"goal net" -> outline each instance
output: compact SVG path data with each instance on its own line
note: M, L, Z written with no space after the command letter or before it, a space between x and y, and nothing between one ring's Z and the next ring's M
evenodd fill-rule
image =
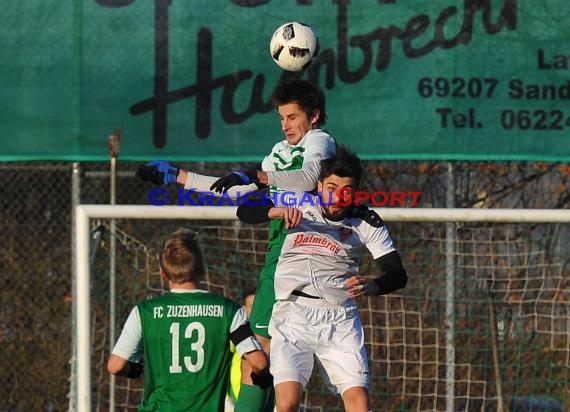
M407 411L570 410L570 294L569 211L559 211L379 209L396 242L409 276L408 287L389 296L359 299L371 369L370 400L374 410ZM255 288L266 250L267 230L265 225L245 225L234 219L234 208L125 206L80 206L76 215L77 308L76 312L74 365L72 369L71 396L75 397L79 411L136 410L141 400L144 379L110 378L105 366L109 353L132 306L144 299L164 293L167 288L158 274L156 255L162 240L181 225L199 232L208 270L204 285L208 290L226 295L239 302L243 291ZM343 411L341 400L328 392L316 368L304 394L303 411ZM366 276L375 277L379 274L368 256L363 262L361 271ZM110 279L110 261L115 261L116 272Z

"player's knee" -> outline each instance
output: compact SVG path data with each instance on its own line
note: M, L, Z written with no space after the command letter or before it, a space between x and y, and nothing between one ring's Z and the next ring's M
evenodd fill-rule
M275 388L275 394L276 400L275 404L277 412L296 412L299 410L301 401L302 387L300 383L291 381L287 381L276 385Z
M276 400L275 408L277 412L298 412L300 408L300 402L287 401L283 400Z
M368 412L369 408L368 393L366 388L358 386L346 390L342 393L342 397L345 408L346 411L353 412Z

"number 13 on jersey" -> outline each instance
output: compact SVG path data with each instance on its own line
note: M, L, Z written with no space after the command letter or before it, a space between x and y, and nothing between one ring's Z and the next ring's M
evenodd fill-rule
M183 356L182 361L185 368L190 372L194 373L200 371L204 365L204 350L203 346L205 341L205 329L202 323L198 322L192 322L183 330L183 342L189 341L191 350L195 355L195 361L192 360L192 356ZM171 324L170 330L172 347L172 362L169 369L170 373L183 373L180 356L181 337L180 324L181 323L175 322Z

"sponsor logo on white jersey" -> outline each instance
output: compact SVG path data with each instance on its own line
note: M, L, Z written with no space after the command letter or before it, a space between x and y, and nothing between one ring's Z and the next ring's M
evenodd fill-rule
M311 234L307 235L300 233L295 236L293 243L293 247L298 247L303 246L324 248L330 250L332 253L337 254L341 251L341 246L335 242L323 236L315 235Z

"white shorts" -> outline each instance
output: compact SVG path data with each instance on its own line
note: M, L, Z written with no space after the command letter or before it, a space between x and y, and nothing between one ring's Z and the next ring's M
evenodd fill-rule
M321 300L300 297L289 301L277 301L274 306L269 328L269 332L272 337L270 351L270 369L274 379L274 384L290 381L300 382L305 389L312 372L315 354L324 381L332 392L341 394L353 387L369 387L369 372L367 355L364 343L364 334L357 307L352 305L346 307L328 303Z

